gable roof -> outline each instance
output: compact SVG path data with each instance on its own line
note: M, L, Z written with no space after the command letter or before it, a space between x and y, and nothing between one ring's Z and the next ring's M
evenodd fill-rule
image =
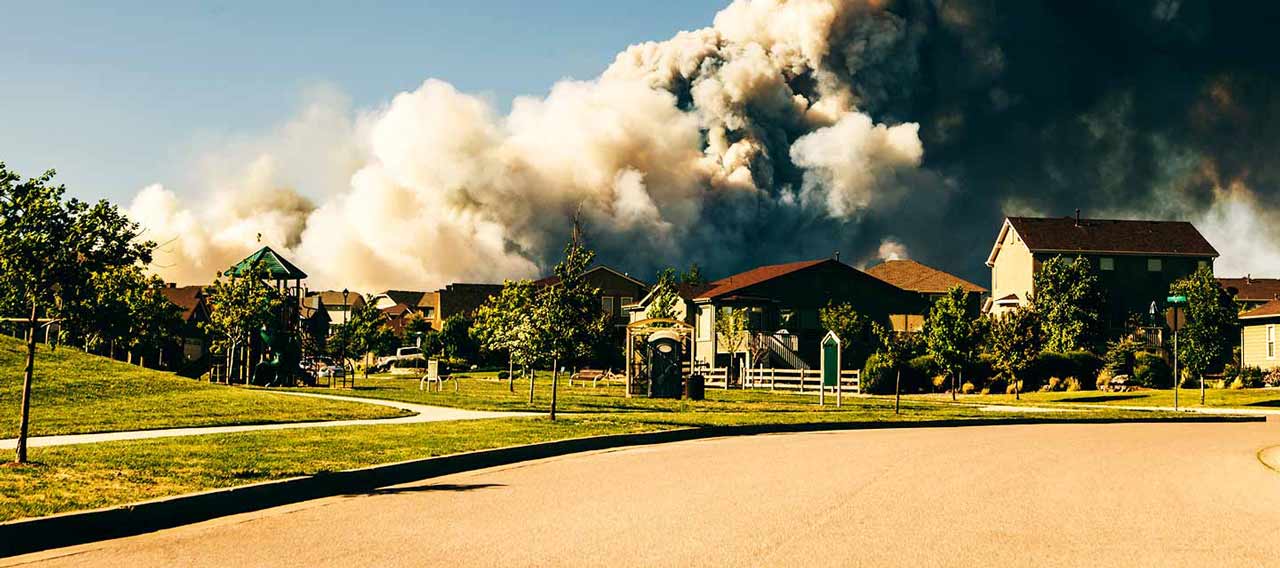
M325 308L330 309L342 309L344 302L343 296L341 291L326 290L324 291L314 291L307 294L307 298L318 298ZM349 291L345 304L349 309L353 310L362 306L365 302L363 295L357 292Z
M168 287L161 288L162 295L171 302L182 309L182 319L185 321L190 321L203 302L203 286L194 286Z
M1217 278L1218 284L1233 295L1235 300L1248 301L1267 301L1280 298L1280 279L1268 278L1254 278L1246 276L1245 278Z
M1280 299L1272 300L1254 309L1240 315L1238 319L1250 319L1261 318L1280 317Z
M423 291L393 290L387 290L373 297L384 296L392 300L393 304L405 304L411 306L419 306L427 293Z
M307 278L307 274L277 253L267 245L224 271L226 275L237 277L247 272L251 266L260 263L264 266L271 277L276 280L298 280Z
M903 289L923 293L944 293L953 287L959 285L967 292L986 293L985 288L948 273L911 260L887 260L864 271L879 279Z
M812 260L763 266L712 282L708 288L697 295L695 299L713 299L725 296L745 288L792 273L828 262L839 262L830 259Z
M684 300L691 301L716 286L712 283L692 284L680 282L676 284L677 295ZM633 306L646 307L652 300L659 287L655 284L644 296L631 304Z
M601 270L605 270L631 282L642 288L648 288L649 285L616 269L602 264L598 264L587 269L584 273L584 275L592 273ZM554 285L560 282L559 276L553 275L532 282L538 286Z
M1026 217L1007 217L987 264L992 264L1009 229L1013 229L1033 253L1085 253L1146 254L1170 256L1199 256L1216 258L1219 254L1191 223L1183 221L1119 220L1099 219L1078 219L1074 217L1048 218Z

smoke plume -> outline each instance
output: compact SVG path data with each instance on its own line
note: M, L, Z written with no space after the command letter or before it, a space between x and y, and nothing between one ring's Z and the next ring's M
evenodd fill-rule
M312 275L312 286L432 288L456 281L490 281L543 274L560 251L578 211L600 260L646 278L662 267L697 262L714 275L771 262L828 256L837 249L854 259L912 256L985 283L983 260L1005 211L1064 216L1078 206L1089 216L1184 218L1196 222L1224 255L1218 268L1264 275L1280 271L1273 209L1266 205L1280 188L1277 62L1266 15L1203 0L1096 3L942 1L737 0L717 15L713 26L626 48L595 80L562 80L544 97L518 97L504 116L485 100L432 78L377 109L356 111L332 92L312 99L295 118L261 140L242 141L202 161L204 185L179 192L157 185L142 189L129 209L161 246L155 270L168 279L199 284L262 243L278 247Z

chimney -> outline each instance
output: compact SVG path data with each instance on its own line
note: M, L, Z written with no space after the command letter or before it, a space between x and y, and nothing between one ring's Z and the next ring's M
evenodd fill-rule
M1081 211L1078 207L1075 210L1075 226L1080 228L1081 224Z
M833 257L835 261L839 262L840 258L840 253L837 249L834 253Z
M1246 282L1246 284L1252 284L1251 274L1246 274L1245 280Z

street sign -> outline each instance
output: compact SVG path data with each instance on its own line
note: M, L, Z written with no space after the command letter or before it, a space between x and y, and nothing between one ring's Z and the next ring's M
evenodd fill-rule
M1186 321L1185 308L1175 305L1167 309L1165 314L1166 322L1171 331L1175 333L1185 326Z
M1184 295L1174 295L1167 297L1167 302L1171 304L1183 304L1187 303L1187 297Z

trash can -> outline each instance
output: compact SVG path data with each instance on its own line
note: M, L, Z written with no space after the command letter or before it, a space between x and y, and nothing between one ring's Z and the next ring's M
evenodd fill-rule
M700 374L691 374L686 381L686 390L685 394L688 399L693 400L703 400L705 397L705 377Z

